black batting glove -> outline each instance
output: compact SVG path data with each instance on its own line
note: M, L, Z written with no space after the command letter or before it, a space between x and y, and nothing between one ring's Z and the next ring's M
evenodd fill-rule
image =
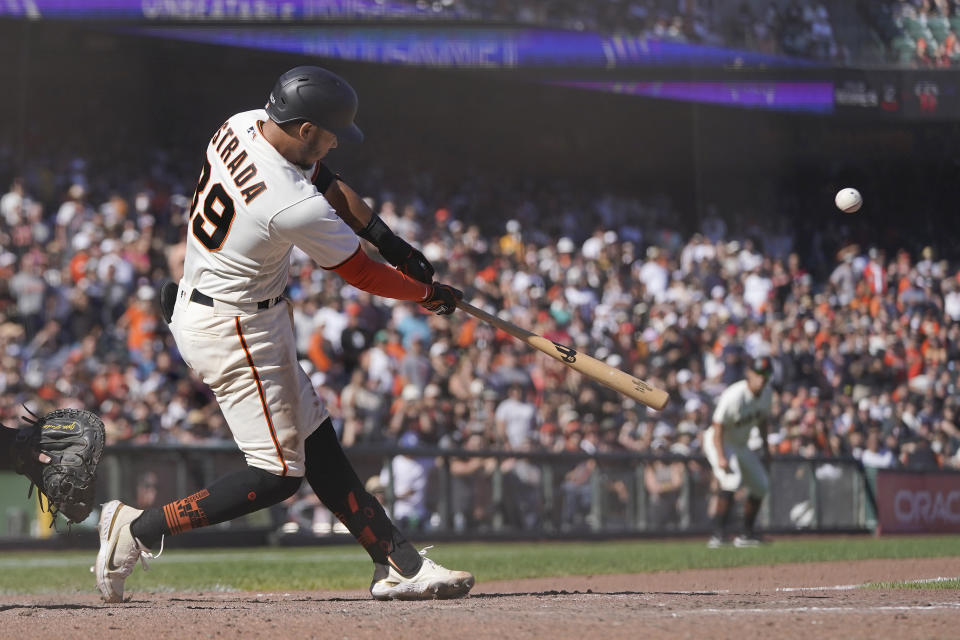
M400 238L396 238L408 246L410 250L406 258L396 265L397 269L403 273L421 282L428 283L432 282L435 271L431 264L419 250L415 249Z
M392 232L379 216L373 215L365 228L359 231L357 235L371 242L378 250L384 259L403 273L417 280L428 284L432 282L435 271L431 264L420 251L414 248L407 242Z
M428 310L438 315L448 315L453 313L456 309L457 301L463 299L463 292L455 288L445 284L439 283L434 283L431 287L431 292L426 299L419 303Z

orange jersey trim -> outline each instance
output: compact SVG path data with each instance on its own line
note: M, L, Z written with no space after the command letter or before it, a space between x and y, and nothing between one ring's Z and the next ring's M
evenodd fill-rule
M364 291L384 297L421 302L425 300L431 294L431 287L410 277L387 265L372 260L359 248L343 263L329 269L334 271L350 284Z
M282 451L282 449L278 441L270 412L267 403L262 383L243 335L239 317L235 317L235 322L237 334L246 357L247 361L255 379L260 400L271 438L273 442L279 458L282 468L281 477L286 477L288 470Z

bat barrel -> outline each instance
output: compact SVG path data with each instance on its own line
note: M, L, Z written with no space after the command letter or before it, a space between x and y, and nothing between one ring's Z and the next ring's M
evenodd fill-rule
M578 352L570 347L550 341L545 338L513 324L461 300L457 304L460 309L500 329L584 375L656 410L662 410L670 398L666 392L590 356Z

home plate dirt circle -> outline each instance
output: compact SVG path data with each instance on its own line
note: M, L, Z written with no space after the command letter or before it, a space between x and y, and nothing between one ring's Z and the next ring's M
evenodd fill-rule
M414 602L375 602L365 591L264 593L135 593L125 604L104 605L94 593L7 597L0 607L0 637L161 639L228 638L327 638L393 640L461 637L497 640L517 638L567 638L581 640L635 639L642 637L806 640L817 637L860 638L955 638L960 617L960 592L955 590L863 589L856 586L871 582L929 580L960 577L960 557L799 564L626 575L573 576L500 582L478 582L472 595L463 600Z

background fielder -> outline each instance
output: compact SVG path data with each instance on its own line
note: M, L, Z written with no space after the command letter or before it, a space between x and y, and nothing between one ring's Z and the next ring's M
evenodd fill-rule
M772 365L768 356L752 360L747 368L746 378L731 385L720 394L712 419L712 425L704 432L703 445L704 451L719 485L715 516L715 531L708 544L714 548L728 543L728 522L735 494L743 485L747 490L747 499L744 508L743 533L732 540L735 546L754 546L760 542L754 531L755 520L761 503L768 490L769 450L767 446L768 420L771 414L772 390L768 383L772 373ZM748 447L751 431L756 425L763 440L759 455Z
M363 136L353 121L357 107L356 93L342 78L318 67L297 67L279 77L265 108L232 115L215 133L207 146L191 209L183 279L164 287L160 299L182 357L213 391L248 466L174 502L142 512L114 500L104 505L99 527L101 545L96 564L97 585L106 602L122 601L125 577L167 536L233 519L293 496L305 476L317 496L350 530L376 563L370 592L376 599L454 597L464 596L475 582L472 574L446 569L421 556L391 522L378 501L366 491L340 447L327 410L298 362L290 304L283 296L294 245L356 287L378 295L414 301L439 314L452 314L462 293L446 285L430 283L434 271L421 254L391 232L354 193L319 162L340 140L359 141ZM398 270L368 258L359 245L357 234L370 240Z

